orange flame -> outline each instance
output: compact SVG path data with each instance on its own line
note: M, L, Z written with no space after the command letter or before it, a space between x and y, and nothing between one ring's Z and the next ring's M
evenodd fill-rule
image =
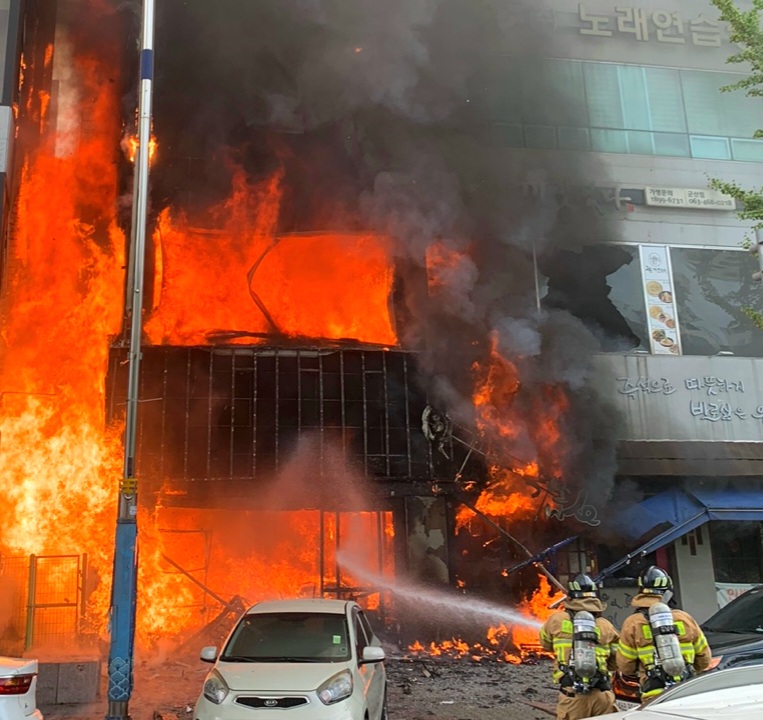
M18 554L88 554L91 567L101 580L91 625L101 629L105 624L115 515L121 451L118 435L104 428L104 381L109 336L120 330L124 237L116 222L117 177L113 157L115 118L119 118L119 99L101 90L106 85L101 58L81 55L74 60L70 84L59 84L59 106L66 108L80 103L94 130L72 142L72 130L60 115L55 129L26 160L21 175L16 221L8 258L8 281L2 301L2 354L0 422L0 493L4 500L0 508L3 551ZM47 110L47 97L36 93L43 116ZM52 49L47 50L44 62L52 63Z
M519 373L514 365L499 352L497 335L493 333L491 337L490 357L486 364L474 364L475 389L473 400L476 410L476 420L478 428L484 433L497 438L511 440L517 437L518 429L511 421L511 411L515 397L520 387Z
M137 136L133 135L127 135L122 140L122 147L130 163L134 164L137 157L139 146L139 140ZM152 165L157 154L158 148L158 139L152 134L149 141L149 164Z
M110 593L117 497L122 461L121 428L105 428L105 379L110 339L122 328L125 237L117 222L118 179L114 156L120 140L120 102L113 79L119 63L118 50L111 57L75 52L61 31L56 46L46 49L45 64L65 63L56 88L56 116L49 115L48 97L34 88L24 88L28 99L22 122L41 128L37 146L24 157L0 310L2 322L0 357L0 493L1 553L11 555L88 555L91 588L86 625L95 634L105 631ZM170 635L190 620L175 608L187 596L187 586L163 572L162 548L149 517L142 519L138 643L148 645L158 634ZM38 578L38 591L42 597L57 580Z
M463 658L468 656L471 660L478 661L487 658L511 664L519 664L529 656L548 655L540 648L537 629L527 626L501 624L487 629L486 634L487 644L476 643L471 646L462 640L453 639L439 643L432 642L427 647L417 640L407 648L412 654L436 657L445 656L453 658ZM532 595L521 602L517 609L526 618L542 622L552 614L551 604L562 597L561 593L551 594L551 589L546 577L541 575L539 579L539 587Z
M258 185L251 185L241 169L235 172L232 197L221 206L209 210L214 230L190 227L186 217L168 209L161 214L154 237L157 253L154 310L145 327L152 344L203 344L210 340L210 331L229 333L229 340L251 344L263 335L339 339L347 338L393 346L397 341L390 309L393 274L387 239L370 234L315 233L278 237L276 230L281 198L281 173Z
M539 511L538 502L533 500L527 490L528 483L537 486L542 480L558 482L564 477L570 448L566 443L562 429L570 408L565 388L561 386L541 386L528 408L526 399L522 408L515 407L522 386L517 366L502 354L499 348L497 334L492 334L488 359L474 364L475 388L473 398L476 425L480 433L488 442L491 456L497 460L490 469L488 483L475 505L481 512L494 517L530 517ZM534 449L535 458L521 460L514 456L515 446ZM464 507L457 516L458 528L472 520L473 513ZM540 502L550 500L545 496Z

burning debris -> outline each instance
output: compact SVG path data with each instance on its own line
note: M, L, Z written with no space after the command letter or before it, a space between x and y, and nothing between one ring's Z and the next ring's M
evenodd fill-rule
M437 658L442 657L452 659L469 659L475 662L486 660L516 664L531 662L538 658L550 656L540 646L537 634L538 624L547 618L552 612L549 606L564 596L559 592L552 594L547 578L540 576L539 587L530 597L523 600L517 608L517 612L524 618L524 622L504 623L488 628L485 640L471 643L461 639L453 638L438 642L432 641L425 645L418 640L407 647L413 655L425 655ZM468 601L464 600L464 605L468 609Z

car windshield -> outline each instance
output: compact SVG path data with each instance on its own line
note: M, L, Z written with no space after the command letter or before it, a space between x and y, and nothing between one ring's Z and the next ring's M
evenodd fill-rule
M280 613L256 613L245 615L240 621L220 657L220 661L237 662L342 662L351 658L346 619L342 614L284 612Z
M708 631L734 633L758 633L763 634L763 588L756 588L747 592L720 610L705 623L704 629Z

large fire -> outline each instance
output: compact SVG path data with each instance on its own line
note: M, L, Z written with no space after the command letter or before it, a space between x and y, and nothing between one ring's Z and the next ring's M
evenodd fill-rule
M391 310L391 294L394 277L387 239L368 233L357 234L321 232L282 236L277 233L282 187L281 172L259 184L252 184L241 169L234 171L232 196L222 204L209 210L209 228L191 227L183 213L167 208L161 213L154 236L156 252L154 294L151 314L145 329L152 344L192 345L206 344L217 339L250 344L265 336L320 339L352 339L363 342L394 346L397 342Z
M105 378L110 338L120 331L123 310L125 237L117 222L117 153L119 145L121 107L113 69L119 66L118 52L104 49L97 54L74 49L64 33L58 33L56 47L45 50L45 66L52 65L57 88L55 117L49 117L50 97L34 88L24 88L28 118L39 130L39 140L25 151L2 298L2 352L0 356L0 493L4 500L0 507L0 553L5 556L87 556L87 576L75 581L87 586L88 609L83 624L93 637L105 631L111 579L117 497L122 457L120 428L105 428ZM142 559L141 581L145 589L139 601L154 608L164 633L173 629L174 605L183 594L163 575L152 572L155 553L148 541ZM139 611L139 640L148 643L156 620ZM37 597L49 597L60 577L37 577Z
M92 572L100 579L93 600L91 625L103 629L110 577L117 488L120 471L120 438L104 428L104 380L109 336L120 330L124 236L116 223L117 180L113 145L118 139L119 97L102 90L107 86L101 56L72 54L62 39L59 49L61 61L70 64L65 73L59 68L58 116L47 123L48 101L32 89L41 127L51 126L35 150L27 155L21 175L15 226L7 260L7 280L2 301L2 404L0 408L0 492L5 500L0 507L3 554L87 554ZM89 132L82 131L81 117L90 117Z
M61 32L42 60L55 78L55 98L44 89L26 87L21 120L35 126L40 142L25 152L2 298L2 352L0 356L0 504L0 552L8 556L87 554L90 569L87 625L98 635L106 630L117 497L122 462L121 429L104 427L105 377L110 341L122 330L126 239L118 221L118 157L123 134L118 78L119 50L82 51ZM193 225L178 208L165 208L156 220L151 261L153 295L146 300L145 336L153 344L253 343L268 339L351 340L388 346L398 344L391 298L395 279L390 239L369 232L280 234L278 229L284 178L280 172L256 184L237 168L228 201L209 209L205 226ZM201 528L227 526L214 512L141 508L138 643L147 648L160 637L176 636L207 621L206 609L216 607L198 583L227 599L240 594L249 602L265 597L316 594L334 584L334 592L364 591L361 580L342 570L337 548L351 540L358 564L386 576L392 573L391 516L385 515L381 531L377 513L347 513L327 518L315 511L247 514L250 547L232 555L225 549L240 539L221 530L213 541ZM529 430L536 457L513 458L514 444L528 432L513 407L522 382L516 366L500 352L495 337L487 357L474 367L476 424L496 453L488 486L475 507L493 517L530 516L537 510L526 485L542 477L564 477L564 444L559 422L567 410L564 390L549 387L532 416L542 419ZM518 628L491 628L484 645L470 646L458 640L429 649L479 656L487 647L508 662L522 646L536 644ZM430 291L443 291L453 277L474 271L467 254L435 247L430 253ZM529 617L542 617L550 598L544 578L525 609ZM383 602L380 594L371 592L365 598L371 609ZM136 148L126 140L128 155Z
M539 502L535 499L541 492L530 493L530 488L540 489L564 484L569 451L561 429L569 410L569 401L564 386L543 385L538 388L530 407L518 403L518 397L522 383L517 366L501 352L495 332L491 337L489 353L483 361L475 363L473 370L475 388L473 396L476 424L481 436L488 442L490 463L488 483L476 503L477 510L494 517L537 517L543 502L552 503L554 499L545 493ZM462 509L458 519L459 525L465 524L472 515L468 509ZM526 457L518 458L517 446Z
M0 495L1 551L6 556L87 554L89 566L89 608L86 624L95 636L106 629L117 495L122 463L121 429L104 427L105 376L110 340L121 330L124 295L125 236L117 221L121 106L115 70L120 65L117 51L83 52L61 32L44 57L57 80L56 115L51 118L48 92L26 87L23 122L32 121L40 135L35 147L26 148L2 303ZM382 344L397 343L388 304L393 280L386 240L370 235L319 234L279 239L275 233L280 191L279 175L260 187L250 187L242 173L236 173L232 199L211 213L221 228L212 237L187 226L182 214L164 211L157 226L156 290L146 331L153 342L204 343L212 330L325 338L350 338ZM161 532L157 511L140 510L141 535L138 624L138 642L144 646L203 622L192 610L199 589L182 573L173 572L167 557L193 569L193 558L182 535ZM278 563L256 543L236 562L219 549L207 581L232 594L231 577L251 599L300 594L307 583L318 588L317 526L297 512L270 523L288 530L290 539L271 549ZM314 555L307 565L300 560L300 552ZM337 568L329 544L326 562ZM342 585L358 585L345 572ZM330 541L332 532L330 519L323 530ZM343 522L363 523L369 520L343 517ZM184 523L203 522L190 514Z

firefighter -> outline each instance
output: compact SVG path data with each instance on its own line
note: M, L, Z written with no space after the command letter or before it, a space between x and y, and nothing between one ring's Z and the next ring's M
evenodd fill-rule
M691 615L679 609L672 610L667 606L669 592L672 597L673 582L668 573L656 566L650 566L641 573L638 580L639 592L630 604L637 610L624 621L617 653L617 667L621 674L639 677L642 701L647 702L668 688L709 667L711 659L711 652L706 639L698 624Z
M599 590L594 580L586 574L578 574L570 581L564 610L557 611L548 618L540 631L540 642L542 647L553 652L555 657L553 677L559 688L557 707L557 720L576 720L618 712L611 684L611 672L614 668L614 656L619 638L615 627L600 615L605 608L599 596Z

